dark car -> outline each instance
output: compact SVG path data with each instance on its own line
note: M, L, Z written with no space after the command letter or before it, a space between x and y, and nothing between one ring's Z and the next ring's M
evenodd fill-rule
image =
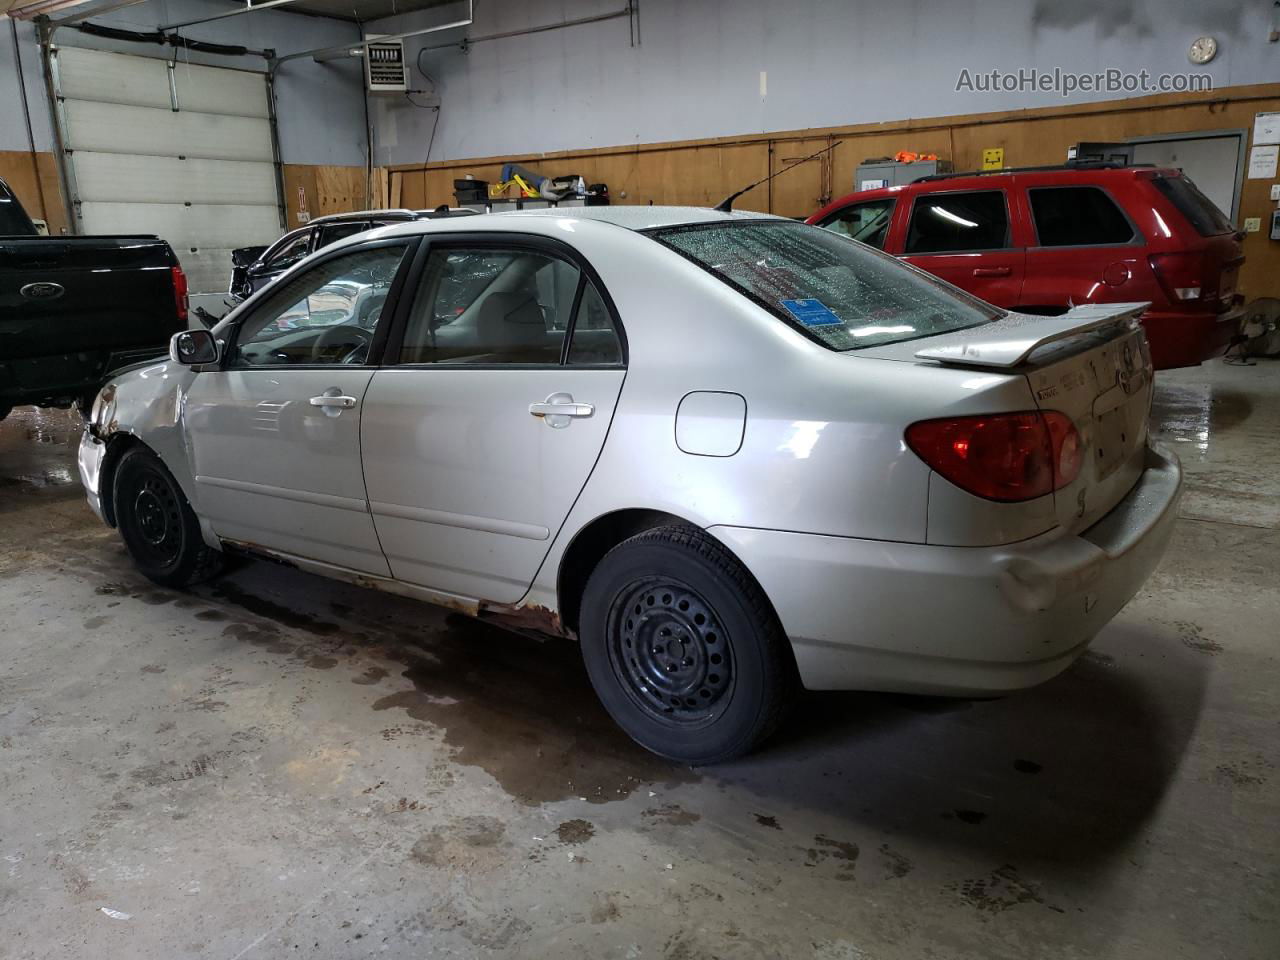
M927 176L907 185L852 193L830 204L807 220L884 250L942 278L997 306L1037 314L1058 314L1080 304L1148 301L1152 304L1142 318L1156 369L1195 365L1222 352L1239 327L1243 299L1235 289L1243 257L1240 235L1227 217L1186 177L1175 169L1091 164Z
M8 185L0 179L0 420L16 405L64 406L89 404L107 374L129 364L165 354L170 336L188 326L187 282L175 254L166 242L154 236L40 236Z
M271 245L239 248L232 251L232 274L228 293L236 301L243 300L310 254L337 241L364 231L396 223L422 219L476 215L476 210L442 207L430 210L386 209L335 214L316 218L307 225L287 233Z

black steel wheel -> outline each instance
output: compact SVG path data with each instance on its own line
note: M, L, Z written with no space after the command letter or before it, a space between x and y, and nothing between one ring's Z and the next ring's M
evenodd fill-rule
M639 579L620 592L612 606L608 634L609 650L615 674L637 705L658 719L693 725L711 722L733 694L733 670L731 646L724 628L704 597L688 585L666 576Z
M135 447L123 455L115 470L113 492L116 521L126 547L139 570L154 581L166 586L184 586L212 576L220 566L221 554L204 543L197 520L179 485L158 457L143 447Z
M693 526L667 526L646 531L618 545L605 556L591 574L584 593L579 630L586 667L598 696L615 721L642 746L667 758L696 765L721 762L746 754L771 734L781 722L798 686L789 644L765 595L748 571L715 539Z

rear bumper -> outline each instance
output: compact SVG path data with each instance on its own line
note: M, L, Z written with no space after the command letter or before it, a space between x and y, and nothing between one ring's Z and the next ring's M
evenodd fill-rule
M1217 314L1152 310L1144 314L1141 321L1147 336L1154 366L1157 370L1198 365L1205 360L1222 354L1233 336L1238 332L1243 309L1236 307Z
M94 395L112 372L127 365L167 355L167 346L130 348L110 351L89 350L73 353L0 360L0 405L13 406L26 404L65 405Z
M770 597L793 646L802 681L809 689L858 689L957 695L994 695L1033 686L1057 674L1077 658L1100 629L1132 598L1158 564L1172 532L1182 488L1181 468L1171 451L1151 448L1142 478L1122 502L1091 528L1078 535L1048 534L1005 547L971 548L884 542L720 526L709 529L748 566Z

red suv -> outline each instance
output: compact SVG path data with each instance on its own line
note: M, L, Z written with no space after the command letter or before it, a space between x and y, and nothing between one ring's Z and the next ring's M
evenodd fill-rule
M1156 369L1191 366L1221 352L1237 329L1243 298L1236 293L1236 280L1243 257L1240 234L1222 212L1176 169L1083 165L927 176L908 185L856 192L829 204L807 221L887 251L998 306L1036 314L1055 314L1084 303L1151 301L1143 320Z

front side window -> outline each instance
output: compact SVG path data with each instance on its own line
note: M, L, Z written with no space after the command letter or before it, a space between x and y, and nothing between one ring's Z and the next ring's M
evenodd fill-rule
M558 365L579 298L579 289L595 291L577 266L567 260L541 251L516 248L438 248L429 253L418 296L407 324L399 359L401 363ZM612 362L599 357L621 357L609 315L591 314L590 308L579 305L575 316L597 325L572 342L581 351L581 363ZM613 348L600 340L612 338Z
M1102 190L1096 187L1068 187L1035 188L1028 190L1039 246L1085 246L1129 243L1134 237L1134 229L1112 199Z
M884 248L895 202L894 197L854 204L846 207L827 217L820 225L824 228L880 249Z
M395 244L356 251L320 263L283 282L241 323L230 359L231 367L279 366L346 363L355 364L365 363L378 324L382 321L384 303L408 245Z
M913 204L905 254L950 253L1001 249L1009 246L1009 220L1004 192L999 190L925 194L917 196Z
M781 319L832 350L845 351L924 337L982 324L1002 316L1003 312L888 256L814 226L782 221L750 221L652 230L649 235L685 256Z

